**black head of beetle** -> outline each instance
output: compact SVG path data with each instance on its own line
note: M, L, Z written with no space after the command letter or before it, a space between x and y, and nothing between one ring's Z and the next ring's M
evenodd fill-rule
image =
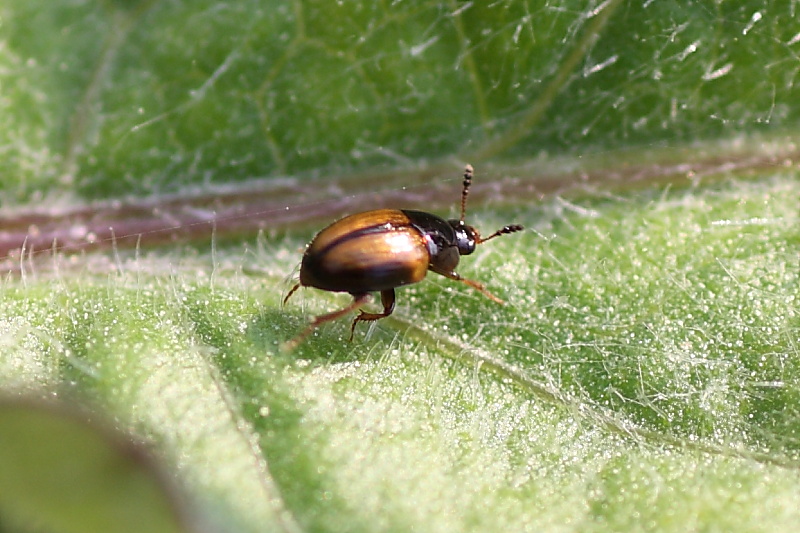
M451 219L447 221L455 229L456 245L460 255L469 255L474 252L480 237L474 227L466 225L462 220Z
M389 316L393 312L395 304L395 288L423 280L428 270L471 286L496 302L503 303L478 282L463 278L455 271L461 255L471 255L478 245L498 236L521 231L524 227L516 224L505 226L485 238L473 227L465 223L466 206L473 175L472 165L465 168L461 199L461 215L459 219L447 220L423 211L386 209L363 212L343 218L319 232L310 243L303 257L300 272L300 280L285 297L284 304L299 287L308 286L335 292L349 292L355 299L344 309L316 317L306 329L286 345L290 348L296 346L320 324L336 319L358 308L366 302L371 292L380 292L383 309L383 313L369 313L362 310L351 325L351 340L356 323L363 321L372 321Z

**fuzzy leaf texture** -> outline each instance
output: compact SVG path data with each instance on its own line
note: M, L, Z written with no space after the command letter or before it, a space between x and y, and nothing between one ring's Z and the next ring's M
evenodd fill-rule
M163 531L790 531L800 526L800 405L798 156L800 19L792 2L525 1L469 2L66 0L0 0L0 241L22 230L19 250L8 245L0 314L0 530L87 531L117 515L120 532L138 518ZM501 306L468 287L432 274L419 284L399 289L396 313L374 324L359 324L349 343L349 318L324 325L290 353L280 348L314 317L347 305L350 296L303 289L282 306L304 246L325 221L399 197L406 207L457 216L461 168L468 161L477 168L468 221L486 233L513 222L528 229L481 245L458 268L507 302ZM158 218L205 235L193 242L149 243ZM111 229L103 250L57 246L76 234L89 245L94 227ZM263 222L227 232L228 224L244 220ZM50 230L53 246L30 245ZM249 200L263 203L260 211L237 210ZM74 506L50 494L74 496Z

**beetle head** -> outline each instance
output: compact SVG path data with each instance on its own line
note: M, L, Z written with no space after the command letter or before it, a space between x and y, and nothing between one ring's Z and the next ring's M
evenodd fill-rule
M462 221L457 219L452 219L447 222L454 228L456 236L456 244L460 255L469 255L473 253L478 242L480 242L480 236L478 232L474 227L467 225Z

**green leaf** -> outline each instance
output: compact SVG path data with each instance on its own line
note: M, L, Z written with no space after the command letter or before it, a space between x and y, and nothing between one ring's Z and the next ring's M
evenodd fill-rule
M498 155L526 157L539 152L574 153L691 141L793 127L798 118L793 66L799 27L790 4L754 1L729 3L697 2L682 7L663 2L571 1L555 5L544 2L396 2L388 4L233 1L220 4L207 0L188 3L159 1L115 2L33 0L0 4L4 95L2 145L6 147L6 190L26 196L44 187L66 187L90 196L171 190L186 184L227 183L260 176L319 175L446 158L457 152L475 163Z
M30 202L2 212L0 249L9 251L0 308L0 390L29 398L57 396L97 406L136 441L144 440L185 485L185 497L233 531L581 531L794 530L800 522L796 471L799 465L798 230L796 49L800 27L791 4L772 2L468 2L318 3L314 2L0 1L0 146L4 148L3 200ZM351 343L349 318L325 324L290 352L280 349L318 315L345 307L351 297L306 288L281 305L317 220L389 203L448 215L457 209L460 169L467 160L477 167L468 220L485 233L518 222L528 231L492 240L461 261L458 270L507 302L501 306L466 286L433 274L421 283L399 289L395 314L372 324L358 324ZM50 445L38 471L21 464L16 475L37 491L41 470L54 472L65 462ZM57 498L25 499L31 508L58 518ZM185 233L213 243L151 247ZM189 509L196 523L205 524L205 512ZM89 245L105 246L109 252L84 253Z

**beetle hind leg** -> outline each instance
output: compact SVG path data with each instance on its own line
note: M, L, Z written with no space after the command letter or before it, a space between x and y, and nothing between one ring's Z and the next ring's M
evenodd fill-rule
M351 326L350 342L352 340L354 335L354 331L357 323L363 321L367 322L374 321L387 317L394 311L395 305L395 293L394 289L389 289L387 290L381 291L381 301L384 309L382 313L371 313L361 310L359 315L354 320Z
M284 305L285 306L289 298L301 287L301 283L299 282L293 286L283 300L282 305Z

